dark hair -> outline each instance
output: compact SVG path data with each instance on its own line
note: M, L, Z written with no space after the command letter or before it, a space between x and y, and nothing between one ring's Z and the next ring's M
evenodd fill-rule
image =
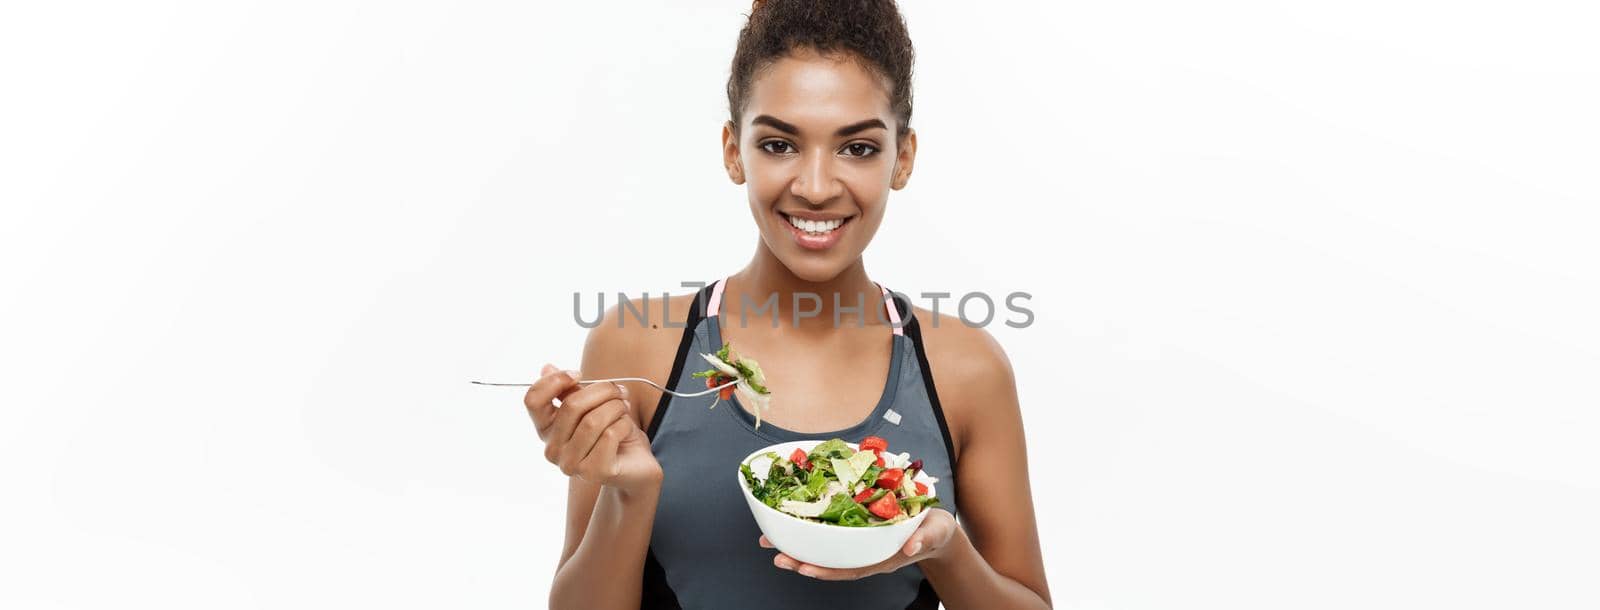
M912 109L911 76L914 52L904 21L893 0L754 0L747 23L740 33L727 86L730 116L737 131L754 78L761 70L797 49L809 48L825 55L846 53L870 71L888 80L891 107L897 119L897 138L908 133Z

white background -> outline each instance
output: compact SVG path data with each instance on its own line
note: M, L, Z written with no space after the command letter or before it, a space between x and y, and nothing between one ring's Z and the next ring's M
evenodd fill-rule
M563 478L542 456L515 389L469 386L468 379L527 381L545 361L575 366L584 333L571 319L571 292L663 290L736 271L755 244L743 192L722 175L717 142L727 67L747 3L319 2L6 3L0 30L0 606L11 608L541 608L562 536ZM995 328L1019 375L1049 580L1058 608L1135 610L1186 608L1600 608L1600 449L1600 212L1600 65L1594 13L1574 2L1226 2L1008 3L906 2L917 53L918 166L867 255L870 275L900 291L1031 291L1037 323L1028 329Z

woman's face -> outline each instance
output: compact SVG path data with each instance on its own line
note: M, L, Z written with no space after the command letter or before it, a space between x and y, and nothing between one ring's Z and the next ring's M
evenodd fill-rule
M847 58L822 56L810 51L798 51L757 73L736 134L730 121L723 131L724 160L733 182L747 185L749 204L766 247L795 275L813 283L830 280L859 259L882 221L890 189L902 189L909 177L915 150L914 132L897 142L894 134L897 126L884 80Z

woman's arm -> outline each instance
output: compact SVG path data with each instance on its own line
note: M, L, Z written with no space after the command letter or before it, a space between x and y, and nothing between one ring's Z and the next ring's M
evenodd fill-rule
M949 512L936 508L911 535L898 554L878 564L857 569L833 569L804 564L781 552L774 557L775 566L822 580L850 580L892 571L916 562L939 595L944 606L952 610L972 608L1050 609L1051 603L1043 567L1030 490L1022 422L1012 370L1003 350L987 332L956 323L926 332L932 372L957 451L956 478L960 486L958 505L962 518L959 526ZM773 547L763 535L758 544L769 549ZM932 313L918 317L931 320Z
M549 605L555 609L638 609L640 602L643 568L651 534L663 474L651 451L638 405L639 393L614 384L593 384L582 390L568 389L549 426L551 436L578 439L561 446L547 438L546 457L570 476L564 545L550 592ZM636 336L638 329L617 329L614 308L588 336L580 370L589 379L640 375L640 361L650 350L628 349L629 345L649 340ZM599 415L597 407L582 416L566 411L584 408L577 392L602 392L623 408L615 415ZM591 448L584 446L585 428L597 437ZM563 415L571 432L561 430ZM532 398L530 410L538 406L539 398ZM555 373L558 383L567 374Z
M931 369L959 451L956 468L960 489L958 504L962 524L936 554L918 564L939 594L944 605L952 610L968 608L1050 608L1050 597L1043 566L1029 479L1024 433L1012 368L1003 350L986 331L951 323L947 328L926 329Z
M659 481L651 488L632 493L606 487L598 487L573 479L569 487L567 540L551 590L549 604L552 609L620 609L635 610L640 607L643 568L652 530L659 490Z

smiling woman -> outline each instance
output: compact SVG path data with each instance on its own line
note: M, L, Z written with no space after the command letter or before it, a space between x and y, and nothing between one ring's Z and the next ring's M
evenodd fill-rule
M929 315L868 277L862 256L885 218L890 193L908 184L916 157L917 135L910 125L913 48L900 12L891 0L777 0L756 3L740 36L727 84L729 118L721 128L722 162L730 181L743 185L760 240L746 268L693 294L669 297L648 314L671 324L628 326L616 306L590 332L581 370L592 377L617 378L661 371L669 388L704 387L707 381L689 366L730 343L761 362L771 376L722 374L757 378L775 400L770 414L755 394L734 392L726 408L707 409L702 401L683 402L648 385L576 387L577 373L548 368L524 399L551 460L570 476L565 544L551 593L552 608L863 608L867 609L1048 608L1049 600L1035 524L1016 389L1005 354L984 330L958 324L920 324ZM762 537L741 490L727 476L752 452L770 445L835 438L873 438L920 457L918 470L940 481L938 506L925 511L897 553L875 564L845 570L801 563ZM780 329L777 307L749 308L750 302L795 303L802 294L817 298L819 310ZM739 312L739 324L725 324L724 310ZM852 494L840 505L873 499Z
M903 188L911 175L916 149L916 135L910 128L909 41L904 50L877 54L905 60L905 64L879 68L823 39L798 44L760 69L761 78L744 84L756 72L749 55L737 55L729 89L731 116L723 131L723 154L729 177L737 184L746 184L749 202L767 249L794 274L808 281L826 281L861 255L882 221L889 190ZM772 31L783 25L753 21L746 34ZM761 46L741 44L741 54ZM871 41L882 50L890 47L882 41Z

